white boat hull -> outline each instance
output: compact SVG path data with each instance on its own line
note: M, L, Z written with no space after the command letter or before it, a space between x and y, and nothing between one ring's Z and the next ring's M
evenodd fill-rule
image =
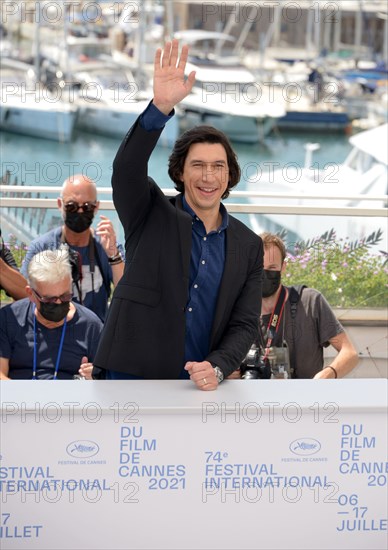
M266 100L252 101L242 98L238 102L232 97L227 97L223 94L217 93L207 96L199 90L192 93L182 100L180 104L181 116L180 115L181 128L185 130L194 126L203 124L213 126L222 131L233 141L245 143L256 143L263 140L273 128L278 118L284 115L285 111L283 106Z
M35 106L31 106L8 102L0 104L0 128L3 130L24 135L58 141L67 142L71 140L77 116L77 109L72 109L61 110L60 108L47 110L44 108L40 109Z
M254 193L271 193L271 197L257 197L250 200L261 205L314 206L327 207L330 211L330 207L353 207L373 209L384 209L387 205L388 160L387 153L388 124L353 136L349 139L353 149L342 164L328 163L324 170L316 171L313 167L303 169L293 166L273 171L270 178L265 175L247 182L247 191ZM282 216L275 214L249 215L250 226L257 232L267 231L276 232L286 229L289 242L316 238L333 227L338 239L360 240L381 228L383 232L382 240L378 245L378 250L386 250L388 241L387 228L387 218L347 216L336 217L334 213L329 216L291 214ZM286 195L298 194L298 198ZM342 197L356 197L346 199Z
M80 105L77 126L81 130L110 137L123 139L129 129L134 123L143 110L147 107L149 101L140 101L132 104L130 109L125 109L100 103L85 105ZM158 144L163 146L172 147L178 136L179 131L178 120L174 117L166 125L158 142Z
M219 114L212 112L196 110L192 110L189 108L184 110L180 118L180 126L183 131L198 125L208 125L213 126L225 133L230 140L243 143L255 143L262 140L267 136L274 126L277 119L271 117L261 118L247 117Z

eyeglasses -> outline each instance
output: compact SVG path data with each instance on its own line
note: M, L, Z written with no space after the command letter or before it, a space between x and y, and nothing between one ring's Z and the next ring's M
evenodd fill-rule
M32 291L36 296L42 303L56 303L59 299L62 303L71 301L73 295L71 292L62 294L63 295L57 296L41 296L35 289L31 288Z
M80 209L78 208L82 208L83 212L93 212L97 207L97 202L86 202L82 204L80 204L74 201L70 201L68 202L63 204L64 210L69 213L75 213Z

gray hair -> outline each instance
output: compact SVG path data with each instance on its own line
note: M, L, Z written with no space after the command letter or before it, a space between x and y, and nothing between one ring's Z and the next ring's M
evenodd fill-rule
M57 250L46 250L39 252L33 256L28 266L28 280L30 285L33 286L37 283L42 283L55 284L61 282L66 279L72 280L72 275L69 257L68 246L65 244L61 244Z

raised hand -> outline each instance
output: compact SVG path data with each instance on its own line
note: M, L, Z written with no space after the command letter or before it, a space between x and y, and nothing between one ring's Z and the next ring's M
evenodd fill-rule
M186 80L184 73L188 55L188 46L184 44L179 57L179 41L173 38L172 42L167 42L164 47L162 56L162 49L158 48L155 55L154 68L154 96L153 103L164 114L168 115L175 106L191 92L195 79L195 71L192 71Z
M95 233L100 236L100 241L102 246L106 253L109 257L115 255L117 252L116 240L116 236L112 222L104 215L100 215L101 221L98 222Z

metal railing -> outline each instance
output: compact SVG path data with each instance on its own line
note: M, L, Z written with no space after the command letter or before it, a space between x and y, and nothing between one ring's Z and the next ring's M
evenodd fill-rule
M282 204L264 204L248 202L240 203L225 202L225 206L230 213L253 214L281 214L288 215L297 214L327 216L387 217L388 212L387 208L377 207L333 206L296 205ZM42 194L55 193L60 197L61 187L56 187L8 185L0 185L0 207L33 208L57 208L57 198L26 197L25 194L38 193ZM254 198L258 200L272 198L276 200L292 200L296 199L303 200L307 199L320 201L335 200L388 202L388 195L375 196L363 195L338 195L334 197L325 195L309 195L293 193L289 194L267 193L240 191L232 191L230 197L250 199ZM100 201L100 210L115 210L112 199L104 199ZM113 193L111 188L101 187L96 190L99 196ZM174 196L177 192L173 189L161 189L168 196ZM11 194L15 196L6 196Z

